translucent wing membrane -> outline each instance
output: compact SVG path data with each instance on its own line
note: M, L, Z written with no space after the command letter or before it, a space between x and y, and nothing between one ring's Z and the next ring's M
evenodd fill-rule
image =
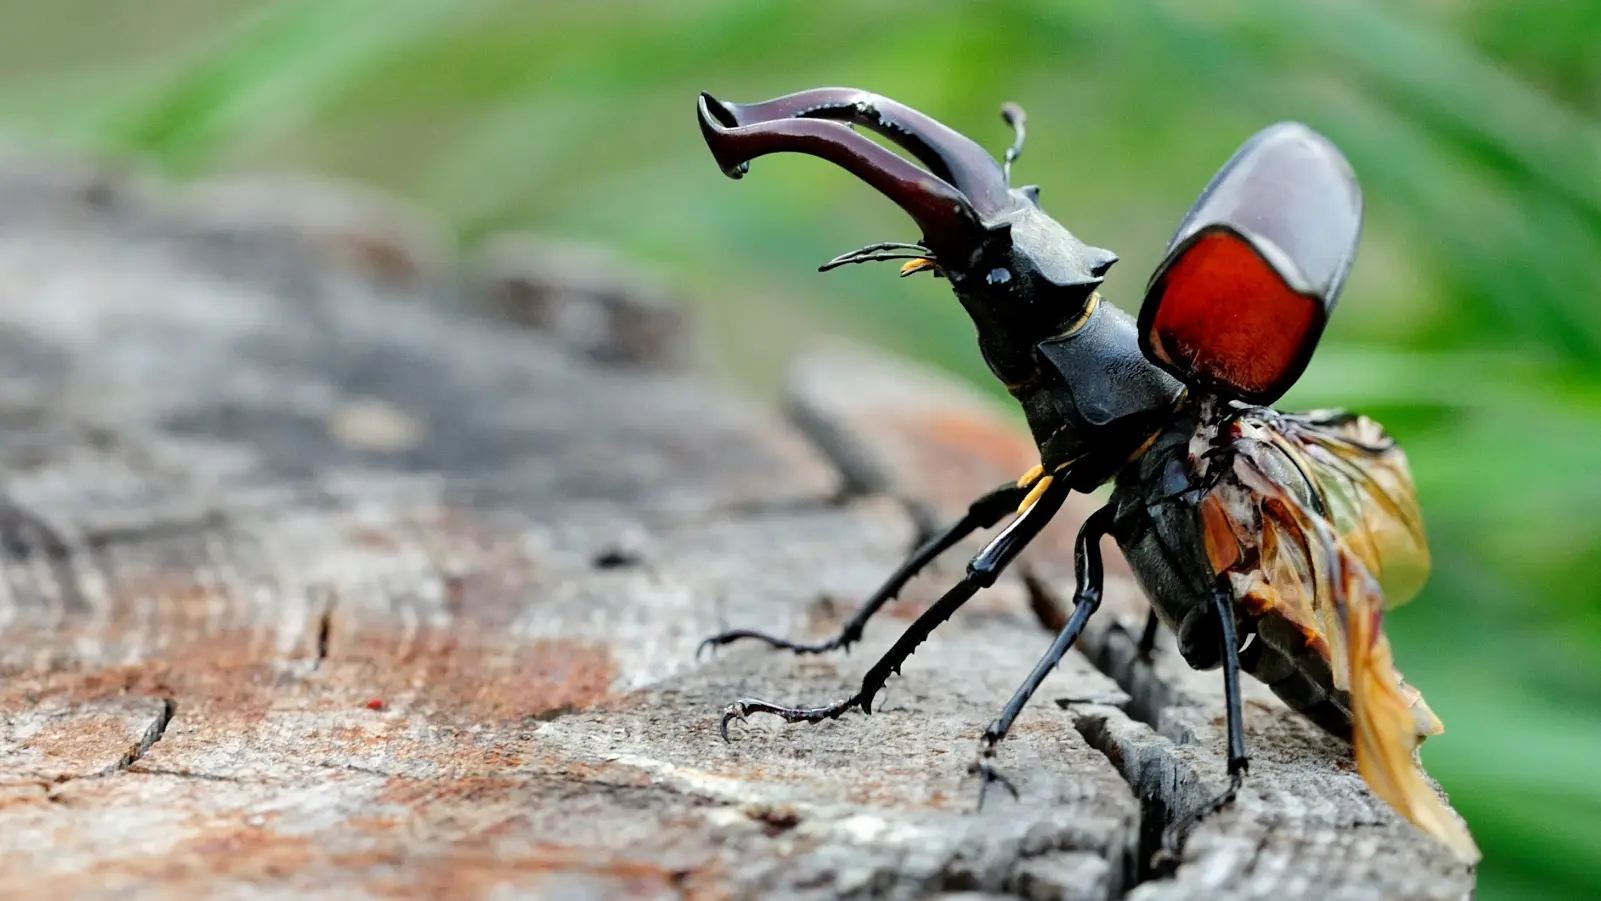
M1431 561L1419 508L1404 453L1375 422L1367 418L1334 413L1314 413L1280 417L1282 432L1275 432L1277 446L1286 454L1300 452L1306 459L1305 467L1317 483L1323 507L1341 539L1379 581L1387 606L1395 606L1414 598L1428 577Z
M1363 417L1334 413L1286 415L1265 410L1248 413L1229 423L1232 465L1201 503L1208 553L1218 571L1228 576L1241 603L1257 615L1273 612L1299 628L1309 648L1328 661L1336 688L1349 694L1354 752L1360 772L1376 794L1418 826L1442 840L1467 861L1479 856L1470 834L1430 788L1413 756L1425 737L1443 732L1443 725L1394 666L1390 646L1380 627L1386 603L1397 603L1415 594L1427 576L1430 559L1405 455L1376 423Z

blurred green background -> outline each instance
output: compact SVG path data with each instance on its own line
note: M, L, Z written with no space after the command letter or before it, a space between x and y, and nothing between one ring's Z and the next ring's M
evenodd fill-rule
M870 88L928 112L1000 151L1010 139L996 112L1002 99L1018 100L1032 115L1018 182L1042 184L1044 206L1083 238L1122 254L1106 293L1132 310L1172 228L1206 180L1248 134L1278 118L1298 118L1329 134L1349 155L1365 187L1368 215L1362 251L1326 340L1286 406L1348 405L1380 418L1408 449L1437 557L1427 592L1390 618L1399 663L1450 727L1424 754L1485 849L1480 898L1601 898L1601 397L1601 4L1591 0L1344 2L1090 0L1062 3L685 0L282 0L0 0L0 126L33 141L143 156L173 175L308 168L353 176L408 195L458 228L464 242L509 227L600 240L651 263L700 304L718 370L756 394L771 392L797 343L821 332L849 332L944 366L1001 395L978 359L968 322L941 283L866 266L818 276L815 264L867 242L918 237L896 208L840 171L813 159L768 157L738 186L717 173L691 117L697 90L742 102L832 83Z

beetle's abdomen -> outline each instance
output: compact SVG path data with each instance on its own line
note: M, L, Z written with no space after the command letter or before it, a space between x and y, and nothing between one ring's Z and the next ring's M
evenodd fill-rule
M1207 671L1221 663L1221 638L1209 599L1211 569L1204 559L1200 518L1195 510L1176 503L1164 505L1141 527L1119 536L1120 545L1139 583L1159 617L1177 637L1180 653L1191 667ZM1316 645L1308 643L1301 629L1275 610L1254 611L1250 601L1235 594L1231 605L1236 621L1236 631L1244 647L1240 655L1242 669L1266 685L1291 708L1335 736L1349 741L1351 730L1350 695L1334 687L1330 663ZM1195 561L1190 564L1179 563L1185 556Z
M1222 561L1208 548L1207 523L1202 505L1214 500L1218 488L1199 501L1190 490L1195 479L1189 464L1187 426L1182 423L1162 436L1132 470L1120 477L1112 502L1116 507L1114 534L1139 583L1159 617L1176 635L1180 652L1190 666L1201 670L1216 668L1221 662L1221 638L1210 599L1220 573L1228 581L1237 633L1242 644L1241 666L1291 707L1331 734L1349 740L1351 729L1350 695L1335 686L1327 642L1292 619L1270 582L1252 569L1261 558ZM1290 574L1283 570L1271 574L1283 585ZM1240 569L1255 577L1239 577Z
M1292 709L1300 712L1324 730L1347 741L1351 738L1351 711L1349 694L1334 687L1329 661L1301 641L1300 630L1275 612L1270 611L1253 620L1251 627L1242 623L1241 635L1254 626L1255 637L1250 639L1240 656L1242 668L1262 682ZM1236 610L1242 612L1243 605L1236 598Z

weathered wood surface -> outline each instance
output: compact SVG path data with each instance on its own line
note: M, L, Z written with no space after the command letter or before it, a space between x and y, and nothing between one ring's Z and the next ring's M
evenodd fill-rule
M738 645L697 663L696 641L730 624L822 636L891 569L914 536L913 513L946 514L1033 462L1013 423L950 382L846 347L823 350L796 367L788 423L672 367L683 356L673 306L609 274L612 266L503 242L465 273L422 221L385 201L314 183L239 183L178 190L70 165L9 158L0 168L0 896L24 898L797 897L1464 898L1474 877L1367 793L1344 752L1250 685L1251 780L1237 807L1198 828L1175 871L1153 871L1148 858L1160 826L1222 786L1222 717L1216 674L1191 674L1168 648L1149 669L1130 653L1143 603L1116 562L1101 624L1043 688L998 757L1023 794L973 811L977 787L965 773L978 734L1047 645L1045 587L1069 585L1065 550L1089 500L1076 504L1008 578L943 627L887 689L877 713L803 728L755 717L726 745L715 737L720 707L741 694L815 702L837 698L965 561L958 553L913 585L851 655L798 659Z

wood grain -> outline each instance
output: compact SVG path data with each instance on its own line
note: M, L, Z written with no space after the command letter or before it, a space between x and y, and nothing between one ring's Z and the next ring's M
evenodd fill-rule
M1367 794L1343 754L1259 691L1252 694L1253 780L1238 809L1202 826L1172 874L1149 866L1152 831L1221 782L1221 706L1210 680L1165 654L1152 669L1132 662L1119 616L1136 621L1141 602L1125 579L1101 629L1049 679L1000 755L1022 794L974 809L978 787L965 775L979 733L1049 642L1017 577L985 593L917 653L874 712L802 729L754 718L726 745L715 734L721 706L743 694L817 703L840 696L964 562L957 552L890 607L852 654L800 659L739 645L696 661L698 639L728 625L823 636L900 560L922 518L938 519L1032 462L1014 422L946 379L845 346L826 349L796 366L788 422L684 371L684 321L668 301L629 276L564 273L550 248L519 237L463 264L427 222L387 200L318 180L226 182L180 188L96 166L11 155L0 166L0 896L21 898L802 897L1466 898L1473 877ZM1025 564L1054 585L1084 500Z

